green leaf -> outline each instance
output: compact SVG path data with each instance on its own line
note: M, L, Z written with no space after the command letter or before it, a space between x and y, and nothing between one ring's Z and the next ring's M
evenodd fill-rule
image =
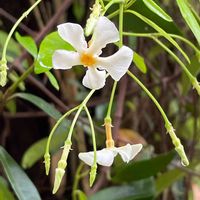
M3 167L7 177L18 199L23 200L41 200L40 196L37 190L31 181L21 168L14 160L6 151L4 148L0 146L0 161Z
M22 161L22 166L25 168L29 168L33 166L36 162L44 156L47 139L48 138L43 138L32 145L27 149L23 156ZM26 100L30 102L42 110L46 113L51 117L57 120L62 116L60 112L53 106L41 98L36 96L32 94L24 93L16 93L13 97L18 97ZM63 144L63 142L67 135L69 126L69 121L67 120L63 120L63 121L58 127L53 136L52 141L53 141L50 146L50 152L52 153L59 149Z
M173 158L175 154L174 150L170 152L165 154L162 154L156 157L146 160L139 161L135 162L131 162L130 164L122 166L116 167L116 169L114 169L114 174L115 174L112 179L114 182L118 183L125 182L129 182L146 178L156 175L159 172L166 168L166 166L170 163Z
M78 200L87 200L88 199L86 195L83 191L79 190L76 190L75 192L78 197Z
M70 44L63 40L61 38L58 34L58 32L53 32L46 36L42 42L41 42L38 55L37 60L35 67L35 73L39 74L50 70L52 67L52 57L54 52L59 49L68 50L74 50L72 46Z
M57 90L59 90L59 86L57 80L53 74L49 71L46 71L45 73L47 76L52 86Z
M187 55L175 40L164 30L153 21L146 17L142 15L138 12L132 10L128 10L125 12L131 13L131 14L136 16L149 25L153 28L164 37L179 50L187 61L188 61L189 64L190 62L190 60L188 56Z
M50 116L56 120L57 120L62 116L60 112L52 105L47 102L41 98L29 93L16 93L16 94L12 96L14 97L18 97L26 100L30 102L42 110Z
M17 31L15 35L15 36L17 40L30 54L36 59L37 55L37 46L33 38L29 36L21 36Z
M157 195L158 195L163 192L166 188L170 187L173 183L182 178L187 174L179 169L174 169L169 171L168 171L159 176L156 181L156 187Z
M90 197L89 200L103 200L107 199L112 200L153 200L155 195L155 191L154 180L153 178L147 178L149 179L145 179L138 181L134 182L128 185L119 186L115 186L104 189L98 192Z
M133 61L138 69L143 73L146 73L147 72L147 68L145 62L144 63L144 58L135 52L134 51L133 60Z
M0 177L0 199L5 200L15 200L14 196L13 195L9 189L8 185L6 181L3 177Z
M188 4L187 0L176 0L177 3L179 7L181 13L184 19L190 28L197 40L200 46L200 26L197 21L194 15L193 14L193 13Z
M152 0L143 0L143 1L148 8L153 12L165 20L170 22L173 21L171 17L159 6Z

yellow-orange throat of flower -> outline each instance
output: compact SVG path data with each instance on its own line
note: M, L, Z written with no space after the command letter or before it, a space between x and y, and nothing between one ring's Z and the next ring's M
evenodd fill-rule
M81 63L85 66L89 66L87 67L93 66L96 62L96 60L92 54L82 53L80 57L80 59Z

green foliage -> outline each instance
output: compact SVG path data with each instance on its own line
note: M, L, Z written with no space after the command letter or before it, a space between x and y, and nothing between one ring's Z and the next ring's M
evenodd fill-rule
M157 195L158 195L166 189L166 188L170 187L173 183L182 178L187 174L179 169L172 169L174 170L170 170L162 174L157 178L156 183L156 187Z
M147 72L147 68L143 57L138 54L139 53L134 52L133 59L133 61L138 69L142 72L145 73Z
M7 177L18 199L23 200L28 200L26 199L33 200L39 200L41 199L37 190L31 181L28 177L20 167L14 160L6 151L3 147L0 146L0 160L1 164L3 167Z
M155 195L155 190L154 179L152 178L147 178L149 179L145 179L138 181L132 182L132 183L128 185L116 186L110 187L106 189L104 189L98 192L94 195L89 198L89 200L104 200L108 198L109 196L109 200L153 200Z
M59 85L56 78L55 77L50 71L46 71L45 73L47 76L52 86L57 90L59 90Z
M193 13L188 4L188 1L186 0L176 0L176 1L178 5L182 15L184 19L188 25L195 36L200 46L200 26L195 17L193 14Z
M44 38L40 45L39 51L36 64L35 67L35 73L39 74L50 70L52 67L52 58L54 51L59 49L68 50L73 50L72 46L68 43L60 38L60 37L57 32L52 32L54 33L51 33Z
M171 162L174 157L175 153L176 152L172 151L166 154L162 154L153 158L146 160L139 161L135 162L131 162L130 164L125 165L116 167L116 169L114 169L114 174L112 178L112 181L116 182L114 183L129 182L146 178L153 176L165 169L167 165Z
M6 181L3 177L0 176L0 199L5 200L3 199L8 200L13 200L15 199L13 194L11 192L8 187L8 185Z
M173 21L171 17L157 4L152 0L143 0L143 1L148 8L153 12L165 20L170 22Z
M15 36L17 40L35 59L37 56L37 46L33 38L29 36L21 36L17 31L15 35Z

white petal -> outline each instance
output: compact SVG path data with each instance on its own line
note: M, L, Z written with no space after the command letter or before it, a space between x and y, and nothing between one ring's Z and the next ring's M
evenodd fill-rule
M71 66L79 65L81 64L80 59L80 57L78 53L73 51L60 50L56 50L53 55L52 60L53 68L56 69L69 69L73 67Z
M79 52L80 52L86 49L87 47L87 42L85 41L84 32L81 26L77 24L73 23L63 23L65 24L58 25L58 32L62 39L69 43Z
M111 76L115 81L119 81L122 76L126 73L133 59L133 52L129 47L123 46L123 47L119 49L116 53L108 57L98 57L97 60L97 64L95 65L98 65L99 69L105 69Z
M94 31L90 45L89 50L89 52L94 54L98 54L100 53L102 48L104 48L107 44L112 43L119 41L119 33L113 22L111 22L108 18L104 17L100 17L94 29Z
M134 145L127 144L126 146L122 146L122 147L115 148L115 152L116 150L120 155L123 161L128 163L131 160L139 153L142 148L142 144L138 144Z
M103 71L96 70L98 69L91 67L90 66L86 72L86 75L84 77L82 82L84 86L91 89L95 89L97 90L103 87L104 87L106 78L106 73L103 69Z
M99 165L106 166L111 166L114 160L115 155L112 151L105 149L101 149L103 150L97 151L97 162ZM85 153L79 153L78 157L84 162L90 166L94 165L93 164L94 158L94 152L87 152Z

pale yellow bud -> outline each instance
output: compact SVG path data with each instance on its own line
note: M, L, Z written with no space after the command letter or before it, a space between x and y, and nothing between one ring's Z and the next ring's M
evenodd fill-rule
M3 59L0 61L0 86L4 87L6 85L7 79L7 61Z
M91 188L96 178L96 173L97 175L96 171L97 173L97 164L95 164L91 167L90 176L90 186Z

